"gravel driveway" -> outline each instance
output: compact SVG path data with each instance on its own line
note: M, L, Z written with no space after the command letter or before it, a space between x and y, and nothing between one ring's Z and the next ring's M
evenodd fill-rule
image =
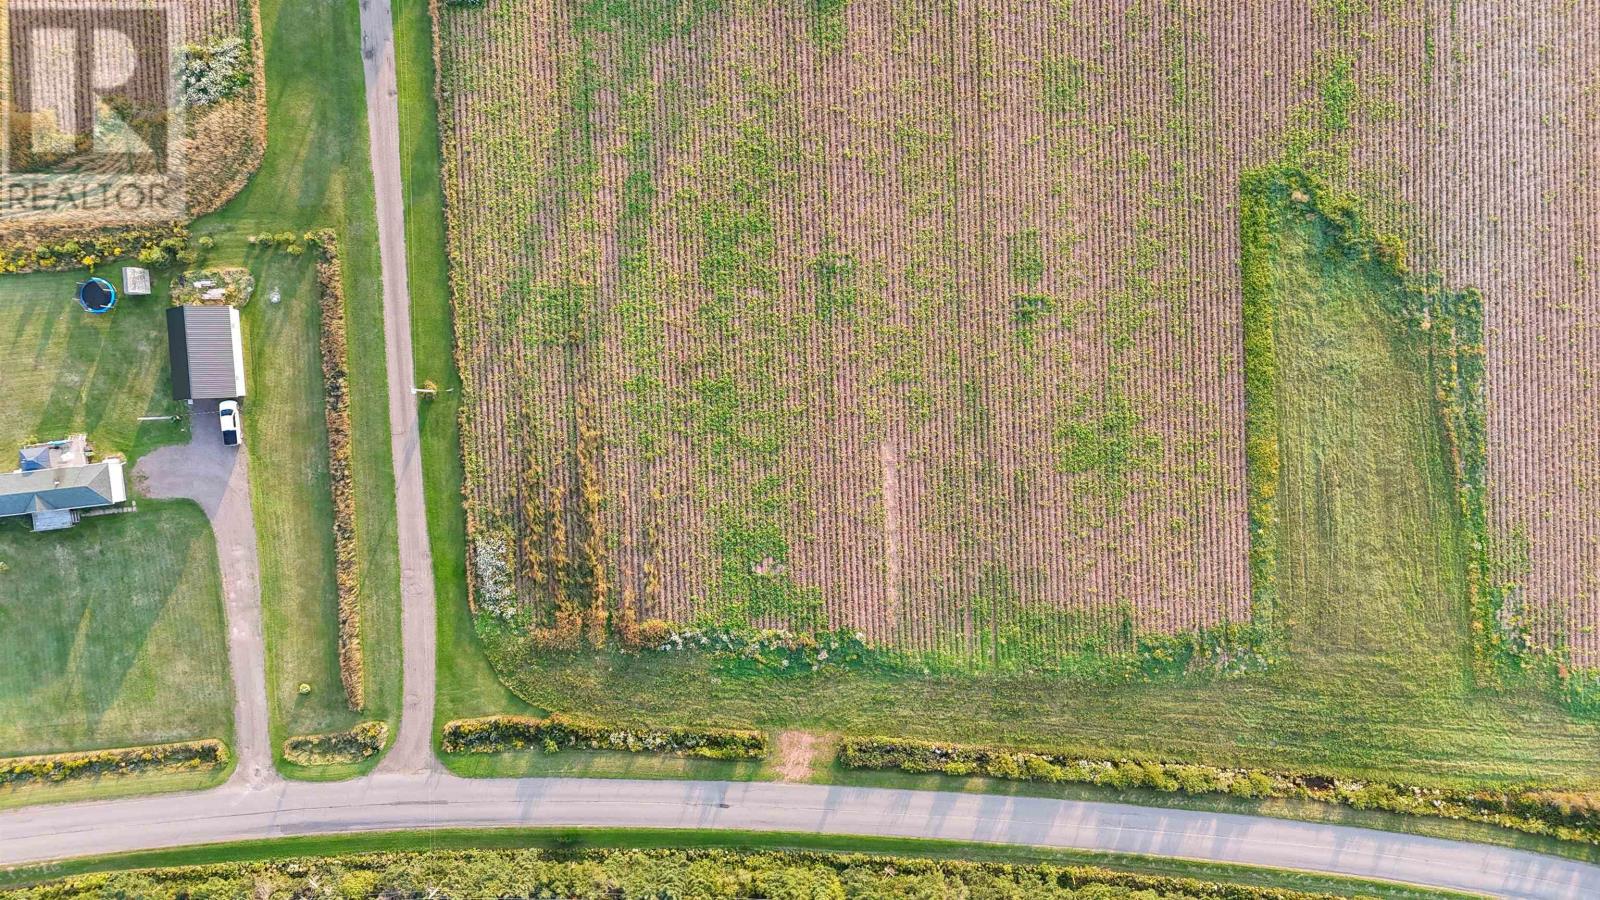
M222 445L216 401L196 401L192 408L191 437L189 444L162 447L140 458L134 468L134 482L143 495L154 498L179 498L195 500L209 517L215 539L228 622L228 649L235 690L235 735L232 748L239 763L233 779L255 788L275 779L269 736L257 541L250 496L248 458L243 448Z

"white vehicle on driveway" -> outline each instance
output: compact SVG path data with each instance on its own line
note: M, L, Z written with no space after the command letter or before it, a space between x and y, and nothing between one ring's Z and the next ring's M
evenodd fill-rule
M219 403L218 410L220 428L224 445L229 446L236 446L242 443L243 436L239 405L236 400L225 400Z

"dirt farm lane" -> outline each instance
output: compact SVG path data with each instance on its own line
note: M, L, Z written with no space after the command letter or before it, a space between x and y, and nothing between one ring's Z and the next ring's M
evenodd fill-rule
M401 176L399 119L392 15L389 0L361 0L361 24L371 160L375 185L383 294L392 460L395 472L403 641L403 704L399 734L380 766L385 772L422 772L438 767L431 750L435 681L435 595L424 498L417 396L412 391L414 374L404 223L404 192Z

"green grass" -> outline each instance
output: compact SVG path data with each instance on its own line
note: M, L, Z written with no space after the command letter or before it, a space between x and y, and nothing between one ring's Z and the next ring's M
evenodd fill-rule
M347 729L366 718L395 720L397 690L373 690L367 712L353 713L346 704L339 671L337 605L326 424L320 350L320 291L312 258L258 252L255 263L259 286L257 296L244 310L250 389L247 424L255 518L261 557L264 626L267 634L269 700L275 754L288 736ZM285 773L314 777L351 774L363 767L330 766L308 769L279 762ZM392 677L399 669L393 644L377 647L380 673ZM297 692L302 682L313 687L308 695ZM279 291L280 303L269 302L272 291Z
M458 424L460 381L455 365L441 173L442 169L434 85L431 22L425 0L398 0L394 5L402 174L405 197L407 259L417 385L432 381L440 391L420 405L420 422L429 533L438 615L437 722L495 713L525 713L533 711L501 684L485 657L468 612L465 566L465 516L461 505L462 469ZM499 773L507 763L483 763L481 774Z
M157 445L187 440L187 423L139 422L140 417L181 413L183 405L171 399L164 320L169 280L163 271L154 273L151 297L122 297L114 310L100 316L85 313L75 300L75 285L88 274L81 271L0 276L0 333L7 337L0 349L0 411L0 467L9 472L19 445L84 432L101 454L122 453L132 459ZM100 274L120 286L120 265L101 266Z
M68 531L32 534L24 522L9 520L0 525L0 630L0 756L137 745L209 737L232 741L232 689L227 657L219 572L212 534L202 512L192 502L139 500L137 512L87 519Z
M198 846L83 859L0 871L0 890L95 872L374 852L525 848L559 850L635 848L794 850L889 855L1021 864L1090 865L1141 874L1185 877L1217 882L1399 900L1439 900L1472 896L1384 882L1266 868L1139 855L916 839L723 830L567 829L450 829L304 837Z
M252 392L245 408L260 550L275 755L287 735L346 728L364 719L386 719L393 734L398 726L400 686L399 582L374 196L369 162L358 9L354 4L306 6L263 0L261 13L266 56L269 143L261 168L242 193L221 210L194 223L194 233L215 235L219 243L214 257L248 257L258 276L258 295L244 313ZM339 232L343 267L352 396L353 451L367 712L346 710L338 676L331 534L314 268L311 260L247 250L242 237L255 232L303 231L327 225ZM280 770L292 777L324 778L357 774L376 765L377 757L357 765L307 769L280 763ZM282 289L283 303L273 307L265 297L274 285ZM304 699L294 691L302 680L314 686Z
M187 501L138 500L136 513L87 519L69 531L32 535L25 520L0 520L0 756L68 751L213 737L232 742L232 683L226 657L226 627L212 531L200 509ZM188 419L139 422L140 417L181 414L184 405L171 399L164 317L168 301L169 273L156 271L152 297L123 297L113 311L96 317L83 312L73 295L85 271L0 276L0 332L8 336L0 352L0 470L14 468L16 450L24 443L85 432L99 455L122 454L131 461L159 445L188 440ZM0 807L211 786L226 777L227 769L25 787L0 793ZM99 274L120 285L120 265L101 266Z
M1330 241L1330 224L1305 210L1283 213L1288 191L1280 191L1260 242L1245 249L1265 270L1269 302L1279 311L1275 343L1277 429L1282 446L1275 624L1282 636L1276 665L1265 675L1087 683L1039 676L904 677L868 671L751 677L697 654L531 654L515 639L490 638L490 655L515 692L534 707L632 722L730 725L1036 746L1097 755L1137 752L1171 758L1457 786L1534 781L1600 789L1600 725L1567 712L1542 677L1512 678L1497 692L1473 687L1463 538L1422 343L1385 311L1402 284L1385 267Z

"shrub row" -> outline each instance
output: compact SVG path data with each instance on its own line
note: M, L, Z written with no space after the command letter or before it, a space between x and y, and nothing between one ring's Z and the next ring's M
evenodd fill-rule
M383 897L459 896L464 897L559 897L594 900L628 897L757 897L886 898L890 897L1041 898L1056 900L1334 900L1332 895L1172 876L1140 874L1084 865L1014 864L798 850L764 851L717 849L622 849L410 851L257 861L80 875L7 894L20 900L120 897L257 896L269 889L272 896Z
M191 265L200 256L189 244L188 229L182 225L92 230L70 230L63 227L45 227L33 232L13 233L0 243L0 273L17 273L70 270L104 263L131 256L144 266L163 267L178 262Z
M208 739L195 741L125 748L6 758L0 758L0 786L18 786L36 782L59 782L81 778L142 774L154 772L212 768L226 765L229 758L226 747L219 740Z
M321 328L320 345L326 402L325 412L329 449L330 486L332 494L338 618L338 648L341 678L349 708L359 711L364 708L364 668L362 648L354 490L352 473L350 403L348 380L348 355L342 273L335 233L326 229L313 235L319 253L317 267L321 304Z
M351 730L312 735L294 736L285 741L283 751L284 758L300 766L316 766L358 762L372 757L382 750L388 736L388 725L380 721L361 722Z
M679 727L653 728L617 726L559 714L544 718L501 716L451 721L444 728L443 749L448 753L493 753L538 747L548 753L568 749L666 753L681 756L723 760L758 758L767 754L767 741L761 731Z
M1121 789L1139 788L1196 795L1225 794L1247 798L1293 798L1340 804L1353 808L1481 822L1566 840L1600 844L1600 808L1588 797L1532 790L1453 790L1314 775L1236 769L1128 758L1110 759L886 738L846 738L839 747L838 762L849 768L985 777L1052 783L1084 783Z

